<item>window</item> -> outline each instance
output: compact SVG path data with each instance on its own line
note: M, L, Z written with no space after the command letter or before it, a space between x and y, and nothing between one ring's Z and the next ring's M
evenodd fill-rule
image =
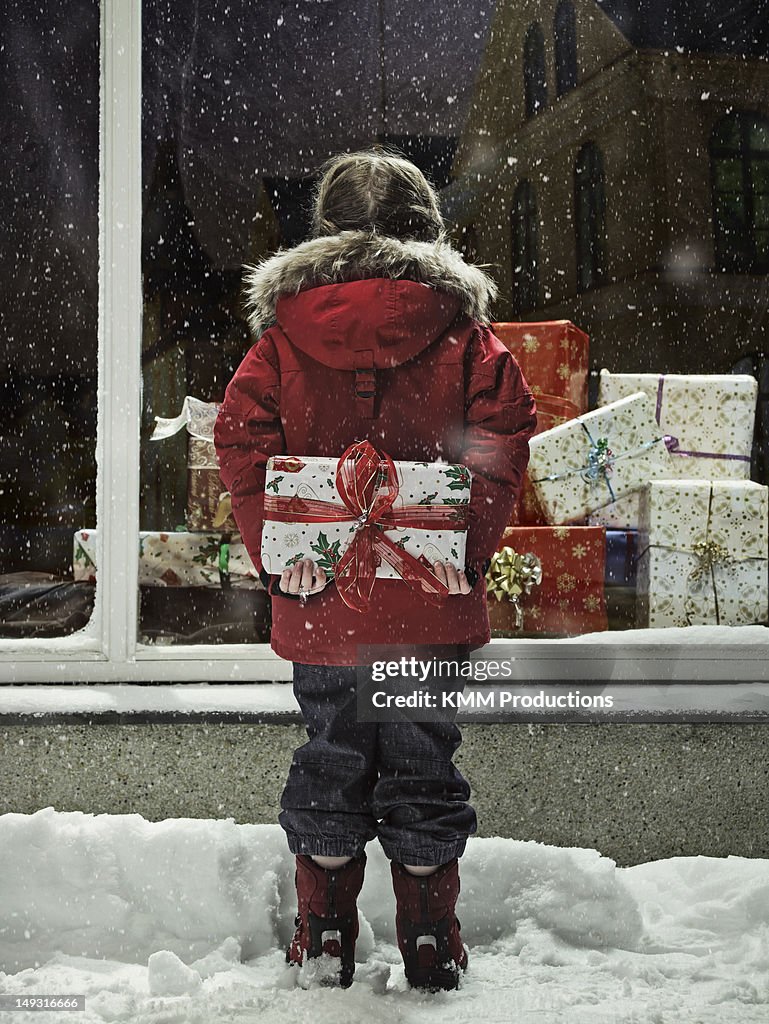
M531 118L542 110L547 104L547 87L545 67L545 60L544 37L541 27L538 23L533 23L527 30L524 47L524 88L526 117Z
M528 180L522 180L516 190L511 214L513 283L514 305L515 313L520 315L537 307L538 300L537 245L538 232L536 200L533 188Z
M0 195L7 240L1 298L6 359L0 369L3 416L0 438L0 681L6 683L218 682L289 679L290 667L269 650L269 604L249 573L234 531L201 527L194 517L207 500L218 517L227 506L205 454L184 431L151 442L156 417L176 418L188 396L215 403L251 343L242 302L242 268L305 236L314 171L331 152L367 146L383 132L379 111L385 92L396 140L457 202L465 234L456 240L471 261L480 256L493 277L512 262L513 282L491 313L500 320L533 319L573 243L552 220L525 151L528 122L512 140L506 124L488 119L470 79L477 60L455 68L449 104L412 73L429 74L422 38L409 52L390 39L384 66L369 41L381 27L373 6L359 5L344 24L350 61L320 62L340 32L320 5L305 5L266 24L251 4L237 5L223 22L215 4L201 4L193 26L183 0L67 0L44 22L23 0L7 0L0 15L4 90L1 106L6 164ZM768 121L745 111L718 122L712 135L714 229L720 268L766 268ZM573 189L580 292L607 281L606 172L611 176L612 223L633 204L615 188L623 171L619 147L607 169L593 139L565 161L537 152L560 195ZM744 345L744 318L735 316L728 282L716 277L694 322L684 308L655 327L681 357L678 372L701 373L704 358L721 372ZM663 348L643 349L626 310L637 303L641 331L649 329L653 275L640 274L628 302L602 303L601 293L560 299L557 313L591 335L595 352L612 352L612 370L628 374ZM529 383L538 390L541 414L556 417L587 373L558 357L572 336L537 336L525 326L518 349L533 359ZM609 629L632 629L637 607L632 559L610 564L615 586ZM533 113L548 101L541 28L533 24L526 38L528 91ZM750 287L756 352L766 349L761 277ZM565 631L540 624L531 601L525 619L526 641L535 645ZM753 677L754 663L732 649L733 678ZM692 321L712 332L690 347L677 344ZM189 479L198 468L212 485L201 497ZM303 74L301 60L312 42L315 75ZM447 51L438 78L443 83L456 55ZM535 655L560 665L558 649ZM734 451L749 450L752 428ZM562 137L542 141L562 152ZM712 452L696 438L685 447ZM579 109L581 89L568 100Z
M0 113L4 146L4 172L0 179L0 197L5 245L0 311L3 339L0 390L3 411L0 429L0 638L61 637L83 628L90 619L94 586L72 582L73 536L77 529L94 524L96 491L99 126L99 0L79 4L80 17L73 19L64 4L47 5L45 32L38 9L10 0L0 15L3 57L11 65L4 74ZM64 130L54 112L67 108L69 130Z
M580 151L575 164L575 222L578 290L584 291L601 284L605 275L605 194L603 161L601 153L596 145L591 142L584 145Z
M562 0L556 10L554 21L554 33L556 88L556 93L559 97L575 87L577 83L576 30L575 14L573 4L568 0Z
M716 124L711 134L710 149L713 189L713 223L716 267L721 271L735 273L765 273L769 271L769 120L747 112L738 112L727 116Z

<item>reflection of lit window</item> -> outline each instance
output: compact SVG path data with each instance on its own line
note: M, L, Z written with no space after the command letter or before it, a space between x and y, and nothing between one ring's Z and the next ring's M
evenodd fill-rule
M517 315L536 307L538 298L537 249L538 243L536 198L531 184L526 179L518 185L515 193L511 218L512 222L513 304Z
M578 289L583 291L602 283L605 272L605 200L603 159L597 146L592 142L584 145L578 155L575 166L575 218Z
M711 135L710 146L713 187L713 215L716 267L721 270L736 273L766 273L769 269L769 120L746 112L738 112L725 117L716 124Z
M547 105L547 88L545 70L545 61L544 38L542 30L538 23L533 23L529 28L526 35L524 47L524 84L526 117L532 117Z
M556 95L560 96L574 88L577 82L576 31L575 14L573 4L568 0L562 0L557 9L554 20L555 65L556 77Z

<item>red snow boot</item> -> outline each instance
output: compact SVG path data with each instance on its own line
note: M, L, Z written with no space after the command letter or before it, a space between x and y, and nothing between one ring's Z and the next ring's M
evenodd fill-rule
M406 977L412 987L433 991L457 989L461 974L468 966L468 954L460 935L460 924L455 915L455 907L460 889L458 862L456 857L429 876L414 876L400 864L390 862L397 905L396 918L397 941L404 961Z
M362 886L366 858L365 853L336 870L325 870L308 856L296 855L296 879L298 914L295 921L296 931L286 953L286 963L302 966L309 960L321 958L324 954L335 959L333 963L327 962L324 966L332 969L318 972L322 984L336 985L346 988L351 985L355 968L354 954L359 928L356 900Z

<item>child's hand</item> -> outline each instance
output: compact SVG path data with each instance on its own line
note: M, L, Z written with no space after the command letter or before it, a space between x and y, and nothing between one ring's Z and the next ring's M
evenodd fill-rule
M470 593L472 588L466 577L464 570L458 570L449 562L444 563L440 561L436 561L433 565L436 577L447 586L450 594L456 594L465 595Z
M325 571L322 567L316 567L312 559L304 559L283 570L279 583L279 588L282 592L294 595L299 595L301 600L305 600L308 595L321 592L329 581Z

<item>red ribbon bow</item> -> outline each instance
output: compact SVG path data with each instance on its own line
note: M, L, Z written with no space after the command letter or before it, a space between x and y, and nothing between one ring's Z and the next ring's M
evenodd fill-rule
M360 612L368 611L377 568L383 558L413 590L421 588L428 602L439 605L448 593L448 588L436 578L432 571L384 534L384 530L398 526L416 529L460 529L467 524L468 506L443 504L393 506L399 492L397 472L391 456L379 452L367 439L350 445L337 462L336 484L343 506L325 500L265 495L264 519L285 522L330 522L355 521L355 531L333 573L340 596L347 606Z

